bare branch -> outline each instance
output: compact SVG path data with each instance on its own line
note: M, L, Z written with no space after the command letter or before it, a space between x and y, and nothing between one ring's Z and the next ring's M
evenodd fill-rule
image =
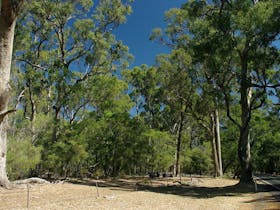
M18 61L24 62L34 68L40 69L45 71L48 69L37 64L35 64L27 60L23 59L15 59Z
M72 124L76 116L82 107L83 108L88 102L89 104L89 100L87 100L78 107L77 108L72 115L70 119L70 124Z
M20 93L17 99L17 102L15 106L15 109L17 109L20 103L22 97L23 99L25 90L24 88Z

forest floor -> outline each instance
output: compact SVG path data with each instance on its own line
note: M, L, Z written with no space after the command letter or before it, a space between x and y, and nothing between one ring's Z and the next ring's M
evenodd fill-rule
M15 209L32 209L55 209L60 210L79 209L119 209L123 210L130 209L141 209L146 210L169 209L173 210L180 209L202 210L207 209L213 210L218 209L230 210L239 209L245 210L254 209L280 209L280 192L271 192L271 189L261 185L258 188L264 192L256 192L252 189L237 186L237 180L218 178L201 178L197 177L192 179L184 177L181 181L181 184L177 178L159 178L155 179L143 178L131 178L108 180L72 180L70 182L51 184L43 184L25 185L20 188L9 190L0 188L0 209L6 210Z

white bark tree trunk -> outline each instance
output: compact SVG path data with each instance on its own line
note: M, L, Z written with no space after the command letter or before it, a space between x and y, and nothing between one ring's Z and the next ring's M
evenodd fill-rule
M5 116L7 112L7 106L9 101L10 89L9 85L10 75L11 60L12 56L13 43L15 23L14 21L12 24L7 24L4 19L0 16L0 82L0 115L2 115L0 122L0 185L4 186L8 186L8 179L6 173L6 164L7 142L7 136L6 131L7 123L7 119Z
M12 57L13 46L15 25L16 23L16 18L18 10L23 2L23 0L20 0L16 2L9 0L1 0L0 23L0 186L8 187L9 183L8 178L6 172L6 166L7 144L7 130L6 132L7 124L7 114L15 110L8 110L8 105L10 94L10 88L9 84L10 78L10 73Z
M210 135L212 139L211 138L212 152L214 168L214 176L217 177L219 176L219 162L218 157L216 137L217 137L216 134L216 126L215 113L211 113L211 131Z
M217 108L215 111L215 121L216 135L217 153L218 157L219 169L218 176L223 176L223 169L222 162L221 145L220 130L219 113Z
M9 183L6 172L6 160L7 144L6 127L6 120L0 124L0 186L2 186L7 187Z

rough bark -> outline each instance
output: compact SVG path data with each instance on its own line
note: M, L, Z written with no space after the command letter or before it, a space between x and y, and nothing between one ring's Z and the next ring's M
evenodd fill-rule
M248 68L246 59L246 55L244 52L241 58L242 67L241 72L240 94L241 93L240 103L241 105L241 125L239 131L240 132L238 144L238 155L240 163L241 168L241 172L240 183L251 183L253 180L252 170L251 155L250 140L249 135L251 115L250 103L252 92L252 91L248 83L248 78L247 74L248 74L247 68Z
M241 169L241 173L240 182L243 183L250 183L253 181L252 170L251 155L250 150L249 131L249 126L244 127L240 128L240 135L238 147L238 153Z

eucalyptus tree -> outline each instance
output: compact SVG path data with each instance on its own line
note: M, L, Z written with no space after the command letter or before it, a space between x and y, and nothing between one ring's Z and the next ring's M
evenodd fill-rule
M212 157L214 169L214 176L223 176L222 158L222 154L220 130L220 119L221 117L219 113L221 109L217 104L214 96L216 92L212 85L213 84L201 83L198 90L202 92L197 94L194 97L194 101L192 106L190 110L190 114L197 123L207 134L208 140L210 140L212 148Z
M139 124L133 125L134 121L129 116L129 111L133 105L125 91L127 87L126 83L115 77L108 75L94 75L87 81L89 90L94 96L94 102L91 106L91 108L86 110L84 114L70 124L64 121L64 125L55 142L50 142L50 138L46 136L42 138L41 143L46 145L42 162L42 167L43 171L48 171L57 175L70 176L84 175L89 171L96 170L107 176L116 175L121 171L128 171L128 168L131 168L137 158L134 158L136 154L141 156L134 146L138 145L138 139L139 132L136 128Z
M7 125L7 119L6 115L15 110L8 110L8 106L10 94L10 84L9 86L10 78L10 73L12 57L13 46L14 34L15 30L16 20L20 12L21 7L24 1L22 0L17 1L7 0L1 0L0 3L0 49L0 185L3 186L8 187L9 183L6 172L6 163L7 141L7 135L6 131Z
M157 68L153 67L154 66L150 67L146 65L141 65L143 66L135 67L131 70L127 70L123 72L124 79L131 85L130 90L130 95L135 104L135 115L139 117L143 117L148 124L150 128L162 128L161 114L161 110L160 103L162 102L162 98L161 77L157 73Z
M157 131L167 132L173 138L174 152L174 175L178 175L180 172L180 157L182 145L187 128L186 125L190 120L188 118L188 111L192 103L192 98L194 90L194 87L191 83L191 79L189 75L188 68L191 63L191 58L184 50L173 50L170 55L161 55L157 57L157 64L151 68L144 65L140 67L136 67L130 71L125 72L125 77L132 86L132 90L131 95L136 104L136 111L141 115L142 115L151 128ZM162 139L168 139L163 137Z
M207 72L203 66L199 65L197 61L198 59L194 54L194 50L189 44L190 37L189 36L186 23L187 15L185 11L180 9L171 9L165 13L167 26L163 33L161 29L155 29L152 34L151 39L159 41L162 44L168 46L172 50L170 54L171 65L167 63L167 57L162 59L162 64L159 69L169 68L169 73L167 70L162 78L169 78L171 82L170 84L165 86L165 89L174 95L173 100L179 102L184 100L185 111L186 115L188 113L191 118L195 120L209 133L209 137L211 137L213 160L215 172L215 176L219 176L223 175L222 168L221 147L220 136L219 113L220 95L213 80L207 76ZM181 94L182 90L187 90L187 93Z
M184 31L184 36L188 36L187 45L193 49L194 55L197 59L197 65L207 70L205 77L211 78L215 85L223 95L228 118L239 128L238 150L238 154L241 171L241 177L240 182L252 182L251 142L250 137L250 124L253 110L257 109L263 105L268 94L275 92L269 90L280 87L276 79L279 73L279 52L274 42L278 40L280 31L279 22L280 15L279 10L280 5L275 0L261 1L257 2L248 0L244 1L214 1L210 3L202 0L200 1L190 1L182 6L182 10L177 10L173 12L174 17L180 18L184 15L182 24L182 28L177 28L176 34L179 36L175 38L180 40L181 32ZM231 107L234 97L238 97L241 113L239 117L234 117L231 112Z
M193 104L193 99L195 91L195 85L193 85L191 75L192 61L191 57L187 52L182 49L173 49L169 55L164 55L158 56L157 61L157 73L161 79L162 96L162 107L164 115L163 121L166 129L175 137L176 141L175 157L174 166L174 175L179 175L180 171L180 159L184 133L186 132L188 128L187 125L190 125L191 118L189 112Z
M115 39L112 32L118 25L126 21L126 15L131 13L130 1L115 0L111 1L105 0L99 1L97 5L93 5L93 1L89 0L71 1L30 1L19 14L19 9L24 1L1 1L1 2L0 32L1 40L0 66L1 74L0 92L1 106L1 137L0 182L2 186L8 183L5 170L6 148L6 120L5 116L13 110L7 110L9 94L10 67L11 61L15 23L17 16L20 22L16 34L15 56L17 67L21 73L22 83L21 91L24 90L25 96L22 102L25 117L30 119L33 128L37 113L43 113L51 116L54 120L53 138L56 139L59 133L59 119L68 120L70 124L81 118L80 112L94 103L92 95L87 91L88 87L85 81L95 74L113 75L116 70L125 66L130 58L127 47ZM33 135L34 141L36 136Z
M148 138L148 145L150 149L150 153L145 160L146 166L149 170L157 169L160 170L165 170L171 166L173 162L170 162L170 151L172 151L173 145L172 137L168 135L169 131L168 128L166 131L166 125L165 121L167 117L166 113L164 111L164 97L162 84L163 80L163 74L158 74L158 69L154 66L150 67L146 65L141 65L143 66L135 67L130 70L124 71L123 74L124 78L130 86L129 90L130 96L135 105L133 113L135 115L134 117L139 124L145 123L145 127L143 131L145 136ZM159 150L163 147L167 147L165 151Z
M21 64L20 69L24 74L25 80L25 84L29 97L25 102L25 107L29 107L30 119L33 120L36 113L36 106L43 98L46 103L42 105L41 110L45 112L51 112L52 107L55 124L59 123L60 118L68 119L71 124L75 120L79 111L80 111L93 100L89 92L87 92L88 87L85 81L95 74L111 74L124 64L129 60L128 48L119 41L116 40L112 32L117 26L126 21L126 15L130 14L131 8L128 1L122 1L118 0L112 1L101 0L98 5L93 5L94 1L82 0L80 1L34 1L28 7L28 12L22 17L21 22L22 30L19 29L17 39L19 45L16 58ZM54 129L54 138L56 138L58 126Z
M279 4L275 0L263 1L215 1L209 2L202 0L192 0L183 5L181 9L172 9L167 14L168 23L166 31L170 40L166 44L172 47L181 47L191 53L196 66L199 71L203 70L203 74L202 81L211 82L213 86L222 96L227 112L227 117L239 128L238 151L238 155L241 168L241 177L240 182L252 182L252 169L250 149L250 123L253 110L257 109L262 106L268 94L274 94L279 86L277 79L279 76L279 52L275 43L279 38ZM241 113L237 118L232 115L231 105L234 101L234 97L239 97ZM160 31L156 30L154 34L159 35Z

